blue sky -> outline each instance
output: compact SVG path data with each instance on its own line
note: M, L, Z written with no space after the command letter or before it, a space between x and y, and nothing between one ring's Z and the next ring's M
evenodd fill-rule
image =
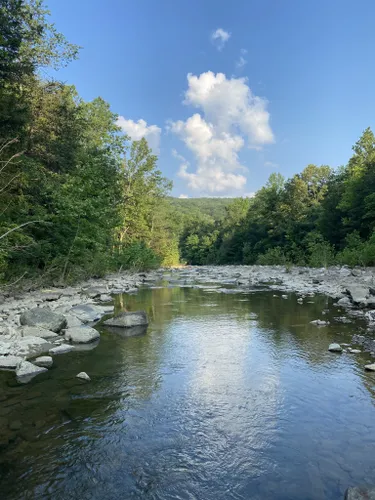
M76 85L81 96L88 101L99 95L109 102L113 111L121 116L119 123L135 140L144 134L159 156L159 167L174 183L173 194L193 196L231 196L252 193L261 187L274 170L288 177L300 171L309 163L337 166L346 163L351 153L351 147L367 126L375 127L375 31L373 27L375 4L374 0L230 0L191 0L187 3L180 0L46 0L56 26L69 40L82 46L80 58L58 73L59 79Z

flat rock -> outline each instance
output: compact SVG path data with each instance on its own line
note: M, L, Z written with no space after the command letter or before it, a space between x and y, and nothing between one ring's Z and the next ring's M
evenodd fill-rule
M51 348L49 351L50 354L55 355L62 354L70 352L74 350L74 346L69 345L65 344L62 344L62 345Z
M88 381L92 381L91 380L87 373L85 372L81 372L77 374L76 377L77 378L90 382Z
M112 302L112 300L113 300L111 296L107 294L101 294L99 298L99 301L102 302Z
M364 486L349 487L346 492L345 495L345 500L375 500L375 486L374 486L362 485Z
M318 320L314 320L309 323L317 326L326 326L330 324L329 321L327 321L316 319Z
M19 364L23 361L23 358L18 356L8 355L10 356L0 356L0 370L15 370Z
M145 311L138 311L134 312L123 312L113 318L109 319L104 322L104 325L109 326L127 328L137 326L144 326L148 325L148 321L147 316Z
M83 326L84 327L80 327L70 328L65 331L65 339L70 342L77 343L89 343L97 340L101 337L98 331L92 328Z
M69 312L71 314L75 316L84 323L94 322L99 320L106 312L104 307L92 304L84 304L86 305L81 305L73 307Z
M370 364L366 365L365 366L365 370L370 371L375 371L375 363Z
M21 328L21 333L22 337L28 337L30 336L35 337L39 337L47 340L50 339L55 339L59 337L60 336L56 333L50 330L35 326L25 326Z
M46 369L48 368L36 366L34 364L27 361L22 361L18 366L16 370L16 373L18 381L22 383L26 383L36 376L49 370Z
M353 349L349 348L347 352L353 354L360 354L362 351L358 349Z
M53 364L53 358L50 356L40 356L42 357L37 357L34 361L33 359L33 364L40 367L50 368Z
M67 324L66 328L70 328L79 327L83 325L83 322L76 316L72 314L64 314L65 318L66 318Z
M333 344L330 344L328 349L330 352L334 352L341 353L343 350L340 344L335 343L331 343Z
M106 294L108 291L109 290L105 287L91 287L85 290L84 291L85 295L86 295L91 298L95 298L101 296L99 295Z
M61 296L62 295L61 291L47 290L42 290L41 292L41 296L42 300L47 301L54 301L58 300Z
M48 308L34 308L22 313L20 317L20 321L21 325L34 326L40 327L57 333L66 327L66 320L64 316L60 314L55 313Z

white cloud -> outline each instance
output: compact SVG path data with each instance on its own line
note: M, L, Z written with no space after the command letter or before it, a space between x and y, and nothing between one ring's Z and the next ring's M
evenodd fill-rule
M247 54L247 50L245 49L241 49L241 54L238 60L237 62L236 60L236 65L237 69L241 69L242 68L247 64L247 61L244 56Z
M278 168L279 166L278 164L271 161L265 161L264 164L265 167L272 168Z
M178 198L181 199L188 199L189 197L188 195L184 194L180 194Z
M221 28L217 28L211 35L211 40L220 52L222 50L225 44L229 39L231 35L230 33Z
M239 153L246 143L251 148L258 149L265 144L273 142L274 138L269 122L269 114L267 110L267 101L259 97L253 95L244 78L235 78L227 79L223 73L207 72L197 76L188 73L188 88L185 94L184 104L193 106L202 110L203 114L196 113L184 121L171 122L170 129L182 139L188 149L194 154L197 164L196 172L188 172L189 164L183 157L181 161L179 176L187 181L189 187L195 190L212 193L217 192L231 192L240 190L246 185L246 177L238 172L246 170L239 161Z
M140 118L137 123L131 119L127 120L123 116L119 116L116 123L132 140L138 141L144 137L147 141L149 146L155 154L159 152L160 142L161 128L155 125L148 125L146 121Z

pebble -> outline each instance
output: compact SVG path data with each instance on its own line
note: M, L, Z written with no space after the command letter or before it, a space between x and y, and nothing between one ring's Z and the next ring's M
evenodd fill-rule
M77 374L76 377L77 378L90 382L88 381L92 381L91 380L87 373L85 372L81 372Z

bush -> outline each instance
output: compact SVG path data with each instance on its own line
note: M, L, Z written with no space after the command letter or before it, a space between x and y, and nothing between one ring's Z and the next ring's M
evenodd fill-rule
M117 266L121 269L131 269L141 271L158 268L161 264L161 258L150 248L143 242L135 242L122 248L120 253L116 260Z
M285 265L288 263L288 259L281 247L276 247L268 249L266 253L259 255L257 260L257 264L262 265Z

